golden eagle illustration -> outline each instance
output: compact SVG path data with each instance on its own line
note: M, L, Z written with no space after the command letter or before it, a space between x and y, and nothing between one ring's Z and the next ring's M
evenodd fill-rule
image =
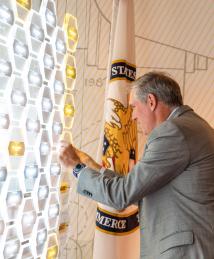
M104 127L104 137L103 152L102 161L104 167L109 168L113 165L115 171L120 174L127 174L129 170L130 160L136 162L137 144L137 127L136 122L132 118L132 109L128 104L127 108L121 103L114 99L110 98L107 100L112 102L113 106L111 118L111 121L106 121Z

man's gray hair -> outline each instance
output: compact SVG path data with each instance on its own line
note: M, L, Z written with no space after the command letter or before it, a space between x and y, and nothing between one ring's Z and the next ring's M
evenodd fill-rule
M139 78L133 83L133 87L136 91L135 93L137 98L142 101L146 102L148 94L152 94L160 101L161 101L171 107L175 106L179 106L183 104L183 101L181 93L180 88L177 82L168 75L165 73L153 71L145 74Z

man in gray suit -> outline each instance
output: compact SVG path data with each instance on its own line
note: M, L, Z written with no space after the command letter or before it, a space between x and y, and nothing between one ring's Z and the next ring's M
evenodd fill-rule
M135 81L132 91L131 104L133 108L133 115L140 123L143 131L148 137L143 156L127 176L121 176L110 170L105 170L88 156L70 145L64 144L60 156L62 163L66 166L74 168L74 173L78 178L78 192L97 201L121 210L134 203L138 203L141 233L141 258L152 259L214 259L214 131L205 120L200 117L189 107L183 104L180 88L176 82L165 74L151 71Z

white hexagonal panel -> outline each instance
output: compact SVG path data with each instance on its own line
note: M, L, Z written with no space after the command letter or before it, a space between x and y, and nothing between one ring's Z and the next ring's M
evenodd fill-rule
M66 214L71 187L69 174L60 166L58 158L59 139L72 140L71 131L75 109L72 91L76 80L76 69L74 53L76 47L78 36L76 18L68 15L67 25L64 23L63 28L57 25L56 0L0 0L0 131L0 201L1 205L0 218L0 258L21 258L25 259L38 258L57 258L60 251L59 242L62 246L66 243L68 230L68 215Z

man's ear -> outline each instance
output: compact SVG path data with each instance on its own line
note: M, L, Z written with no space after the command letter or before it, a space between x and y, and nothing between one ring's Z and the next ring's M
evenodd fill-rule
M158 103L156 96L153 94L149 93L147 97L147 102L149 106L151 111L154 111L155 110L157 106L157 101Z

